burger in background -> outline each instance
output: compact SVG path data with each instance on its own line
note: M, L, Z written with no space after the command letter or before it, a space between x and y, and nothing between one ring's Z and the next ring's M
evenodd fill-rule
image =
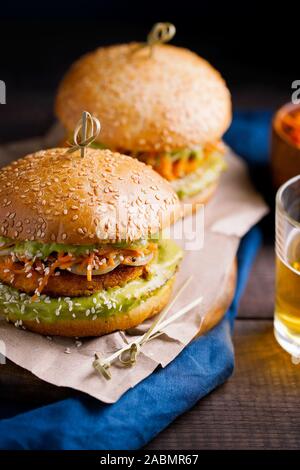
M100 148L108 148L135 157L151 166L162 176L169 181L181 200L197 203L206 203L216 189L221 173L225 166L223 156L224 150L221 139L231 122L231 103L230 94L220 74L206 61L189 50L164 44L149 44L132 43L100 48L82 57L69 70L59 86L56 102L56 113L68 134L72 130L83 109L89 109L96 117L101 118L102 128L101 137L93 144Z

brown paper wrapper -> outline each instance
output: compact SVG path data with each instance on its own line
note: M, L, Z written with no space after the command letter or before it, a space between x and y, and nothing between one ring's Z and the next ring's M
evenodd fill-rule
M186 250L176 281L175 290L192 274L192 281L168 314L171 315L201 295L204 299L200 305L166 327L162 335L143 346L135 366L130 368L121 366L117 361L111 367L112 379L108 381L93 369L92 365L95 351L105 357L128 344L145 332L150 326L153 320L149 319L137 328L131 331L113 333L99 338L83 339L79 348L74 339L54 337L50 339L15 327L4 320L0 321L0 338L5 344L7 358L44 380L58 386L70 387L88 394L106 403L114 403L129 389L151 374L160 365L164 367L173 360L190 341L198 334L205 317L215 304L218 292L225 286L231 271L241 237L267 213L268 209L262 198L254 189L250 181L245 164L228 149L226 157L228 168L222 177L219 187L214 198L205 208L205 227L203 248L195 250ZM54 146L60 137L61 129L55 128L43 139L34 139L0 147L0 159L1 165L35 150ZM187 248L186 241L177 241ZM68 347L71 354L64 353Z

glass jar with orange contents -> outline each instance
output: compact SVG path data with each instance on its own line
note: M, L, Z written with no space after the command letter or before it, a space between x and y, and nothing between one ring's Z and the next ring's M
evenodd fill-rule
M296 105L289 103L278 110L273 119L271 150L272 172L273 180L275 188L277 188L282 184L292 177L300 174L300 105Z

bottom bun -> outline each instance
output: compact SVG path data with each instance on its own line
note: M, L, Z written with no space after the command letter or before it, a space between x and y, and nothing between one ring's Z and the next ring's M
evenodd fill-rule
M199 205L203 205L207 204L214 194L216 190L218 185L218 181L215 183L210 185L202 191L195 195L189 198L183 199L182 202L182 208L183 216L187 216L192 214L196 212L199 208L198 204Z
M139 305L124 313L118 311L114 314L108 317L98 318L96 320L86 319L58 320L54 322L46 322L41 320L39 324L35 321L23 321L23 325L29 330L44 335L54 335L70 337L78 337L101 336L119 330L125 330L137 326L146 319L151 317L160 312L166 305L169 302L175 277L174 275L167 283L160 288L157 293L151 296Z

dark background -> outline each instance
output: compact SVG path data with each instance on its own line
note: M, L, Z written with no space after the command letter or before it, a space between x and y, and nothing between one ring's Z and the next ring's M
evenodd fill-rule
M232 93L234 109L274 109L290 99L292 81L300 77L300 42L297 30L300 17L299 9L290 2L282 2L277 6L268 2L255 0L251 2L187 1L176 2L154 0L145 2L110 0L67 2L53 0L49 2L8 2L1 4L0 25L0 79L7 83L7 104L0 107L0 142L39 134L47 129L53 120L53 100L59 80L70 64L83 53L100 45L136 40L143 41L154 22L161 21L171 21L177 26L177 33L172 43L192 49L210 61L224 76Z
M0 106L0 142L37 135L44 133L54 120L53 101L59 80L72 61L85 52L101 45L134 40L144 40L153 23L160 21L174 21L178 31L172 43L192 49L210 61L224 76L232 93L234 109L260 109L273 111L283 103L290 100L292 80L300 79L300 36L299 32L300 6L286 0L277 4L257 0L240 2L207 0L194 2L183 0L179 3L166 1L87 0L79 2L67 2L52 0L35 4L28 1L21 3L11 0L4 0L0 6L0 78L7 83L7 104ZM206 398L162 433L148 447L153 449L254 448L299 448L299 371L275 344L272 331L274 295L274 214L270 213L263 223L264 244L250 277L248 286L241 303L235 326L236 371L232 379ZM253 137L249 152L252 156L251 175L255 184L272 207L275 200L270 180L270 170L266 157L270 113L262 113L260 125L254 133L251 113L243 113L244 121L239 120L239 127L233 147L247 159L245 148L239 152L239 146L246 134ZM18 397L32 391L31 381L26 378L26 383ZM8 390L15 386L18 374L12 369ZM262 154L256 151L263 146Z

